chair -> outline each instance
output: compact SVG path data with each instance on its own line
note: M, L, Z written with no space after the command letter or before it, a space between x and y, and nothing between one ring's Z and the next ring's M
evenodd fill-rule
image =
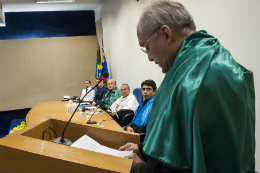
M142 100L143 102L142 89L140 88L135 88L133 91L133 93L135 96L139 104L141 104Z
M123 126L127 126L132 120L134 116L134 113L129 113L131 114L127 114L122 117L122 124Z

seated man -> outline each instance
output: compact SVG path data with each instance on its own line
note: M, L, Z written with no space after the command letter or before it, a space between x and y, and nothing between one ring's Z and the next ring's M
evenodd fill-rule
M96 93L92 104L93 106L98 105L102 102L102 99L105 94L106 93L108 89L105 85L103 79L102 81L101 77L100 77L96 79L96 83L100 82L97 87Z
M84 99L83 98L87 92L88 92L92 89L91 82L90 80L86 80L85 83L86 88L82 89L81 95L80 99L83 99L84 101L88 101L92 102L94 98L95 94L95 90L93 90L87 95L86 96Z
M108 112L113 118L120 126L123 126L122 121L122 117L127 114L134 113L139 104L137 101L136 97L131 93L130 94L130 89L128 84L122 84L122 85L120 88L120 89L122 96L113 103L110 107Z
M144 98L144 101L140 104L135 112L132 122L124 129L130 132L141 133L146 133L146 128L149 116L151 111L155 93L156 93L157 89L156 83L152 80L144 80L141 85L143 98Z
M108 90L104 96L103 95L102 102L100 104L96 104L97 107L98 105L101 109L106 110L120 97L121 97L121 93L119 89L118 89L116 85L116 81L113 79L109 79L108 82Z

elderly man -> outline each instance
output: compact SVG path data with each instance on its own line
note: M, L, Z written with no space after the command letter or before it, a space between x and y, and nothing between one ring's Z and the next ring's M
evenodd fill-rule
M92 102L94 98L95 94L95 90L93 90L87 95L86 96L84 99L83 98L87 92L88 92L92 89L91 82L90 80L86 80L85 83L86 88L82 89L81 95L80 99L83 99L85 101L87 101Z
M103 95L102 101L98 106L103 109L106 110L120 97L121 97L121 93L119 89L118 89L116 85L116 81L113 79L109 79L108 82L108 90L104 96Z
M96 83L99 83L97 89L94 99L92 103L92 105L99 105L102 101L103 96L104 96L108 89L105 85L103 79L102 81L101 77L100 77L96 79Z
M120 88L120 89L122 96L115 101L110 107L108 110L109 110L109 113L117 123L121 126L123 126L122 120L123 116L127 114L134 113L139 104L135 96L131 93L130 94L130 89L128 84L122 84L122 85Z
M146 125L147 127L148 119L152 108L155 92L156 94L157 88L156 83L152 80L144 80L141 85L143 98L144 98L144 101L140 104L135 112L132 122L124 129L130 132L141 133L146 133Z
M140 18L137 29L137 34L140 46L147 55L149 60L153 61L161 67L163 73L166 73L165 77L156 94L146 130L146 136L143 144L136 145L129 143L119 148L119 150L134 150L134 153L127 157L133 159L133 165L132 172L174 172L197 173L255 173L255 99L253 77L253 73L236 62L228 50L223 47L217 39L203 31L197 31L191 15L188 12L180 3L164 0L153 3L144 10ZM138 156L143 157L146 162L143 162Z

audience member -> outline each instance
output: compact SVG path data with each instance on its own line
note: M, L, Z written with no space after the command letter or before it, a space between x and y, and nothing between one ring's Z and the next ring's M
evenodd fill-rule
M85 96L85 94L90 91L92 89L91 82L90 80L86 80L85 83L86 88L82 89L80 100L81 99ZM88 101L92 102L94 98L95 94L95 90L93 90L89 93L88 94L87 96L86 94L86 97L82 100L86 101Z
M139 104L137 101L136 97L131 93L130 94L130 89L128 84L122 84L122 85L120 88L120 89L122 96L115 101L110 107L109 109L109 113L117 123L121 126L123 126L122 121L123 116L127 114L134 113Z
M92 105L96 106L94 105L99 105L102 101L103 96L104 96L108 89L105 85L103 79L102 81L101 77L100 77L96 79L96 83L99 83L97 87L96 93L93 101L92 104Z
M124 129L130 132L141 133L146 133L146 128L148 121L149 116L151 111L155 93L156 93L157 89L156 83L152 80L144 80L141 85L143 98L144 98L144 101L140 104L135 112L132 122Z
M95 104L104 110L107 110L120 96L121 98L121 93L119 89L118 89L116 85L117 85L115 80L113 79L109 79L108 82L108 89L105 95L103 96L102 101L99 105Z

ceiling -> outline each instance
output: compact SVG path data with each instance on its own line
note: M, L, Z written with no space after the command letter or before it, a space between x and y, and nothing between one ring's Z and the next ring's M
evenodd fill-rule
M71 10L69 11L78 10L94 10L104 2L104 0L74 0L77 2L73 3L69 3L49 4L41 4L35 3L35 0L0 0L0 4L2 5L2 11L5 12L14 12L33 11L64 11Z

